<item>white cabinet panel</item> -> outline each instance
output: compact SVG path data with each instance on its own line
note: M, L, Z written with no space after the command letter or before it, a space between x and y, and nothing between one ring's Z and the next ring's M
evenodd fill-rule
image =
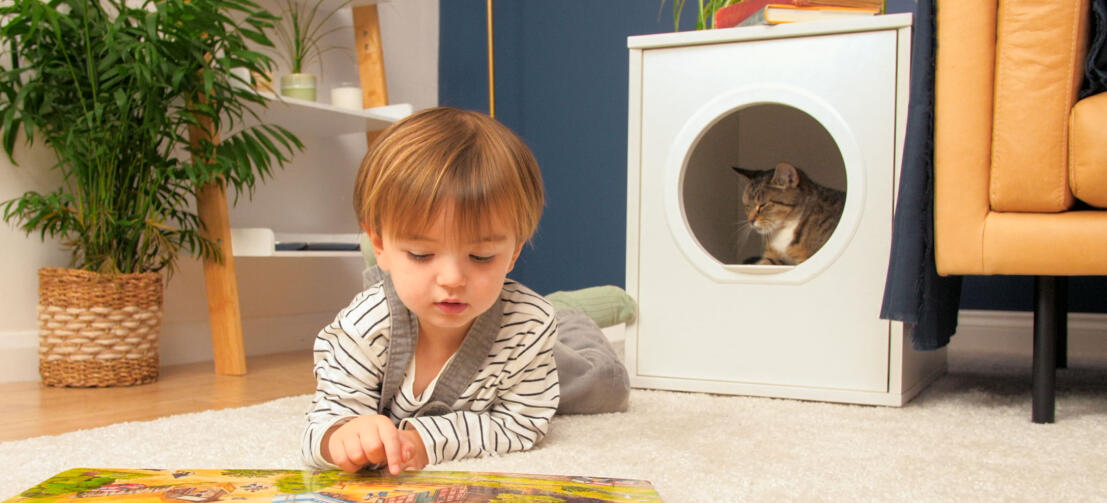
M627 357L634 385L643 387L900 405L944 370L945 352L921 353L911 350L900 325L879 318L891 233L896 178L905 112L910 15L895 15L853 20L631 37L628 205L628 289L639 302L640 318L628 328ZM782 160L797 165L819 183L846 191L845 207L837 229L818 253L797 266L742 266L744 248L740 241L740 183L730 166L769 170Z

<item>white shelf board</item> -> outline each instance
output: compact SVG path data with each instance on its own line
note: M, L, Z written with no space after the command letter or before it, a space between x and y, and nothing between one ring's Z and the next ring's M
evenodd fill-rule
M414 111L410 104L399 104L370 108L360 111L336 107L323 103L281 96L266 92L259 92L267 101L267 108L254 108L261 123L276 124L284 127L298 136L330 137L345 134L380 130L409 115Z
M385 3L389 3L392 0L322 0L319 11L324 13L333 11L338 9L365 6ZM310 6L314 5L317 0L295 0L299 3L307 4ZM283 1L280 7L284 7Z
M363 258L360 251L321 251L276 251L270 255L251 255L242 257L260 257L283 258L340 258L344 257L351 258Z
M324 0L320 11L325 12L339 8L346 7L355 7L378 4L387 3L391 0ZM304 1L313 1L311 0L301 0Z
M232 254L237 257L273 257L277 258L312 257L362 257L361 250L300 250L276 251L277 242L337 243L358 243L361 234L288 233L276 233L270 228L232 228L231 232Z

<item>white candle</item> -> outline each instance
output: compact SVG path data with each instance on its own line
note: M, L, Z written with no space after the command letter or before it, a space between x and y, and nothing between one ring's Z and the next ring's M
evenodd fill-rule
M250 81L250 70L245 67L235 67L231 69L231 73L241 80L240 82L234 82L237 84L243 83L243 82L248 84Z
M360 87L343 85L331 89L331 103L334 107L356 110L363 110L362 91Z

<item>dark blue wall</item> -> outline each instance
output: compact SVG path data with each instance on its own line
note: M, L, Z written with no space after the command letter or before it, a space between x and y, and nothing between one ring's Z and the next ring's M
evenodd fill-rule
M605 284L625 285L627 107L628 65L626 42L627 35L672 31L671 2L662 9L659 2L644 0L567 0L563 1L503 0L495 3L494 18L496 53L496 117L525 139L541 164L549 201L532 247L525 249L511 276L540 292ZM440 47L439 104L488 111L485 0L443 0L440 5Z
M603 284L625 285L626 168L628 68L626 36L673 31L671 0L662 7L660 0L501 0L495 3L496 117L522 136L538 158L546 184L548 204L532 249L526 248L511 276L542 293ZM443 0L440 5L439 103L488 112L485 0ZM961 308L974 309L1030 310L1032 301L1032 279L1014 277L966 278ZM1101 278L1076 278L1070 282L1071 311L1107 312L1107 296L1101 295L1105 285ZM696 2L688 1L681 17L681 29L693 28ZM912 12L913 0L889 0L888 12Z

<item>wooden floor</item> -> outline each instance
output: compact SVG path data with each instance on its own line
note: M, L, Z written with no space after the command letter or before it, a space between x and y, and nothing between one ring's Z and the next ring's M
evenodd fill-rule
M38 382L0 383L0 393L5 407L0 408L0 442L44 435L51 435L127 421L142 421L175 414L250 405L285 397L311 393L314 389L311 351L252 357L248 359L248 374L244 376L222 376L214 374L212 362L163 367L156 382L141 386L102 388L50 388Z

